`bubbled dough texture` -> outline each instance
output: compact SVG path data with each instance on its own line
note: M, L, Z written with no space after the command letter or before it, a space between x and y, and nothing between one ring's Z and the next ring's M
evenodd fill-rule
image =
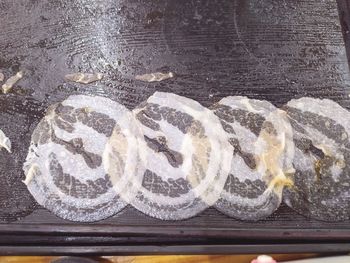
M210 111L193 100L169 93L157 92L142 105L133 111L136 117L148 110L150 106L158 108L154 111L147 114L155 114L150 119L156 123L153 128L146 125L139 120L143 135L153 139L165 136L167 146L170 150L182 154L183 162L177 166L171 165L165 153L155 151L148 146L144 136L138 139L141 159L145 170L141 177L134 179L139 186L137 195L131 204L140 211L152 217L169 220L178 220L188 218L196 215L214 203L218 199L226 179L231 159L228 142L217 117ZM195 170L195 162L200 165ZM173 116L168 112L173 112Z
M284 202L298 212L306 216L321 220L330 221L344 220L349 219L350 209L350 175L348 165L350 160L348 135L350 130L350 113L338 104L328 99L301 98L297 100L292 100L287 104L286 111L288 112L293 128L295 145L301 145L300 140L307 140L311 142L315 151L321 152L317 154L314 153L305 146L299 146L295 147L295 157L293 161L296 171L294 178L294 187L284 191ZM321 160L320 164L325 163L322 153L330 157L331 162L319 171L318 173L315 168L318 161Z
M270 121L273 125L277 133L276 139L280 140L277 136L284 136L288 131L288 123L276 112L277 108L267 101L254 100L239 96L230 96L223 99L215 105L212 106L214 113L219 116L223 126L228 134L231 140L234 139L238 145L240 153L235 152L235 147L232 143L231 152L233 159L228 178L223 191L221 197L215 205L218 210L232 217L243 220L258 220L268 216L276 210L281 202L282 194L281 190L273 186L269 187L269 182L272 180L266 176L267 170L263 165L259 163L257 156L267 150L266 141L259 137L261 131L265 122ZM278 166L282 167L286 167L287 160L293 152L288 152L286 148L284 154L278 158ZM247 156L251 159L255 160L255 167L245 161ZM288 147L292 146L289 143Z
M40 123L34 132L32 138L32 142L24 169L27 175L33 165L38 166L27 187L38 203L62 218L74 221L88 222L100 220L113 215L125 207L126 203L121 200L113 188L109 178L102 164L98 161L96 167L90 167L81 154L75 154L68 150L62 145L55 143L50 135L50 130L54 131L57 138L67 141L72 139L81 138L85 150L96 155L102 159L103 152L108 139L109 132L114 126L128 111L124 106L105 98L79 95L70 97L61 103L65 107L71 106L73 110L80 109L86 110L88 115L96 113L104 115L94 123L95 127L102 127L103 131L98 131L89 124L85 125L79 120L71 124L75 130L72 132L59 128L54 120L57 105L50 109L47 115ZM69 176L55 172L60 169Z

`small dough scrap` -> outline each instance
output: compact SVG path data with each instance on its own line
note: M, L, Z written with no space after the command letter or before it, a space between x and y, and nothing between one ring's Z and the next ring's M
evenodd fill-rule
M19 80L23 78L23 71L20 71L15 74L15 75L11 77L2 85L2 89L4 94L8 93L12 88Z
M10 140L0 128L0 149L2 148L6 149L10 154L11 152L11 142Z
M23 183L28 186L31 181L36 174L38 173L40 168L38 164L35 163L31 165L26 175L26 176L25 180L22 180Z
M67 80L75 82L84 84L88 84L102 79L103 78L103 74L101 73L74 73L70 74L64 75Z
M170 72L166 73L157 72L155 73L145 74L141 75L137 75L136 74L135 79L138 80L146 82L158 82L169 79L174 77L174 73Z

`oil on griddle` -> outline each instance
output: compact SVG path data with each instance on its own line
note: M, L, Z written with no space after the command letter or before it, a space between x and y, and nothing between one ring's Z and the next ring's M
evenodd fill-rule
M0 126L10 137L14 145L13 156L0 153L1 163L7 163L6 168L1 164L1 203L10 207L8 214L1 211L1 218L13 219L24 210L29 213L34 206L28 193L20 181L25 178L21 169L28 147L31 133L49 105L78 93L107 96L122 103L131 109L156 91L172 92L192 98L207 106L228 95L243 95L258 99L266 99L279 106L293 98L305 96L332 98L343 106L348 106L348 96L349 76L344 44L335 0L316 1L242 0L161 1L131 0L108 0L104 1L84 0L71 2L42 0L15 1L5 0L0 3L0 22L2 26L0 34L0 70L8 77L21 70L26 74L8 95L0 94ZM73 72L99 72L105 74L103 80L87 86L65 82L64 76ZM135 80L135 76L152 72L175 72L177 77L164 82L146 83ZM113 223L126 222L131 224L144 219L139 213L125 221L122 213ZM201 219L188 220L189 224ZM58 220L50 216L52 222Z

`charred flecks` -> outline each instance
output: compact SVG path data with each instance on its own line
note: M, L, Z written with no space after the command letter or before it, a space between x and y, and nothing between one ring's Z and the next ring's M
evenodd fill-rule
M167 144L166 139L166 138L162 136L155 138L151 138L145 135L144 136L145 140L148 146L149 147L156 152L161 153L163 153L166 157L170 165L174 167L175 168L177 168L183 164L183 157L181 153L171 150Z

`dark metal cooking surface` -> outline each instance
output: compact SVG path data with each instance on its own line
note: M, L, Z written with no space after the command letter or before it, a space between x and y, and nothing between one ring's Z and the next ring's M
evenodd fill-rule
M279 0L169 0L161 1L133 0L78 0L74 1L52 0L2 0L0 4L0 70L8 77L15 74L20 68L26 74L10 94L0 94L0 127L10 138L13 144L13 155L0 150L0 221L0 253L35 253L35 247L47 245L37 253L94 253L179 252L184 245L213 244L222 245L217 251L239 251L256 252L265 244L265 252L274 251L273 242L326 242L321 246L309 246L312 251L342 251L350 249L345 243L335 246L335 242L344 242L350 240L350 222L327 223L306 219L283 206L268 219L255 223L240 222L227 217L211 209L192 219L179 222L160 221L145 216L129 207L116 216L98 223L86 225L62 220L37 206L21 181L24 177L22 166L29 145L31 133L49 105L66 98L72 94L94 94L109 97L122 103L131 109L147 98L155 91L167 91L193 98L207 107L227 95L243 95L259 99L266 99L279 106L291 99L306 96L332 99L349 108L350 78L344 42L341 30L341 22L347 38L349 12L347 0L339 0L340 18L335 0L299 0L295 1ZM102 81L87 85L69 83L64 80L64 75L73 72L101 72L106 75ZM175 78L159 83L146 83L135 80L135 75L157 71L171 71L177 73ZM200 253L198 247L188 247L187 252ZM289 246L294 251L305 251L305 246L295 247ZM63 243L72 245L71 249L57 248ZM159 249L160 244L177 246ZM10 224L4 222L22 219ZM93 244L102 248L89 248ZM114 250L106 246L117 245ZM133 247L136 243L144 247ZM214 252L210 247L207 252Z

